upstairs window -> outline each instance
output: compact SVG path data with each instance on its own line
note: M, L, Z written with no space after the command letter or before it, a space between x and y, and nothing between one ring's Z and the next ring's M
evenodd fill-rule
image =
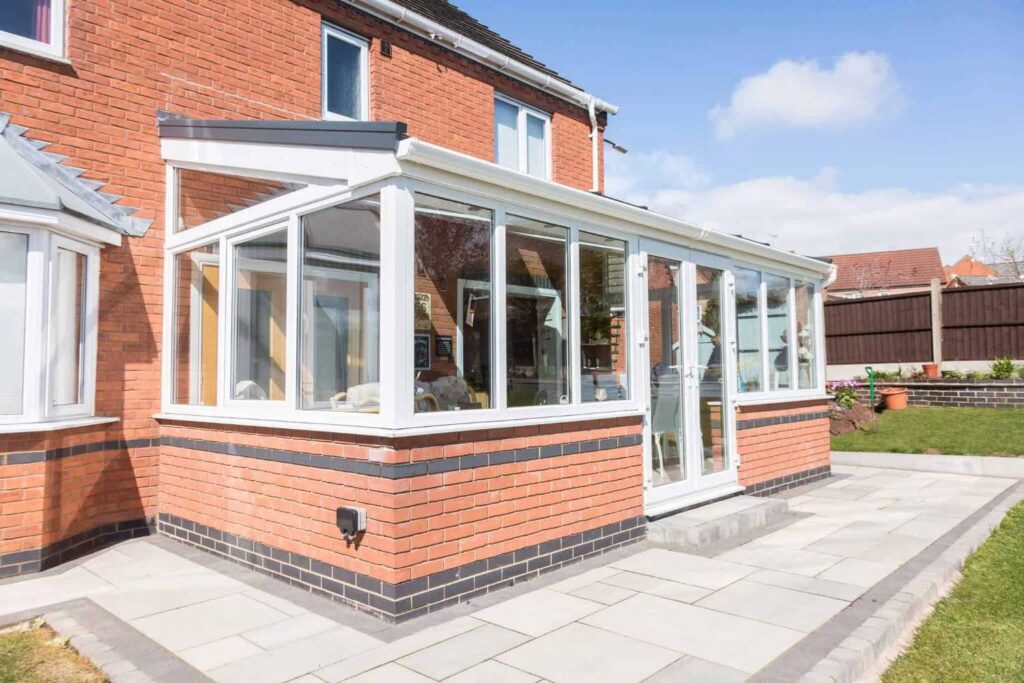
M60 58L64 57L64 0L3 0L0 4L0 45L44 56Z
M546 179L550 178L550 116L506 97L496 96L495 101L495 159L498 164L533 176Z
M366 40L336 27L324 24L322 31L322 88L323 118L328 119L353 120L365 120L369 119L368 102L368 44Z

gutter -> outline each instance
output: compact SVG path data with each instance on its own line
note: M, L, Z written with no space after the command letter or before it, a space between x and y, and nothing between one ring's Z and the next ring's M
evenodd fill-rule
M389 0L343 0L348 3L419 36L440 44L462 56L473 60L566 101L584 108L592 106L597 110L613 114L618 113L619 107L521 62L515 60L417 13L411 11Z
M718 246L732 251L769 259L826 278L834 279L835 266L818 259L759 244L749 240L695 225L606 197L537 178L501 167L495 164L413 138L407 138L399 143L396 157L400 163L412 163L518 191L555 202L587 210L639 226L688 238L696 242Z

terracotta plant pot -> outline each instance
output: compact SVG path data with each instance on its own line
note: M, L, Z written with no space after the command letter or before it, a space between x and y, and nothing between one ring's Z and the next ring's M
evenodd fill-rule
M879 393L883 399L886 410L892 410L896 411L906 409L908 402L907 388L896 387L881 389Z
M927 378L939 378L941 375L938 363L924 363L923 366L923 370Z

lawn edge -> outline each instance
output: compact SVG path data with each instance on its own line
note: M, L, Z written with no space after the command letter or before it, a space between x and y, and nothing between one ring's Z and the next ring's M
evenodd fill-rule
M854 451L842 451L832 450L831 455L831 465L869 467L888 469L906 470L1015 479L1024 479L1024 456L1000 455L969 455L917 454L886 452Z
M949 594L961 577L965 561L995 530L1011 508L1024 499L1024 483L1018 482L1009 487L995 502L992 508L962 534L932 562L914 576L891 598L884 603L840 644L800 679L800 683L843 683L868 680L876 682L896 658L910 647L918 627L932 612L937 602Z

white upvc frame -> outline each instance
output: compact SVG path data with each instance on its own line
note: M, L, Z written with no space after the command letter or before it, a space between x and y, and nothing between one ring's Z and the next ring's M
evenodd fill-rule
M25 338L22 397L22 412L14 415L0 415L0 433L16 425L25 428L32 425L45 426L73 420L79 422L84 418L93 418L95 411L95 395L99 285L99 247L45 229L3 222L0 226L0 231L28 235ZM52 373L55 338L54 309L57 249L64 249L83 255L85 259L84 301L79 372L79 394L82 400L73 404L52 405Z
M50 40L46 42L0 30L0 46L8 47L18 51L56 61L66 62L66 11L65 0L50 0Z
M517 134L518 158L518 172L529 175L527 117L531 116L543 122L544 126L545 166L544 180L550 180L552 176L552 146L551 115L543 111L508 96L495 92L494 99L517 108L516 130ZM497 148L495 135L495 161L497 162ZM496 128L496 116L493 123Z
M364 121L369 120L369 68L368 63L369 41L364 38L330 23L323 22L321 29L322 33L321 48L321 88L322 118L326 120L338 120L345 121L360 120ZM340 40L356 47L360 50L359 81L359 117L355 118L329 111L328 104L329 75L328 70L328 42L332 39Z

